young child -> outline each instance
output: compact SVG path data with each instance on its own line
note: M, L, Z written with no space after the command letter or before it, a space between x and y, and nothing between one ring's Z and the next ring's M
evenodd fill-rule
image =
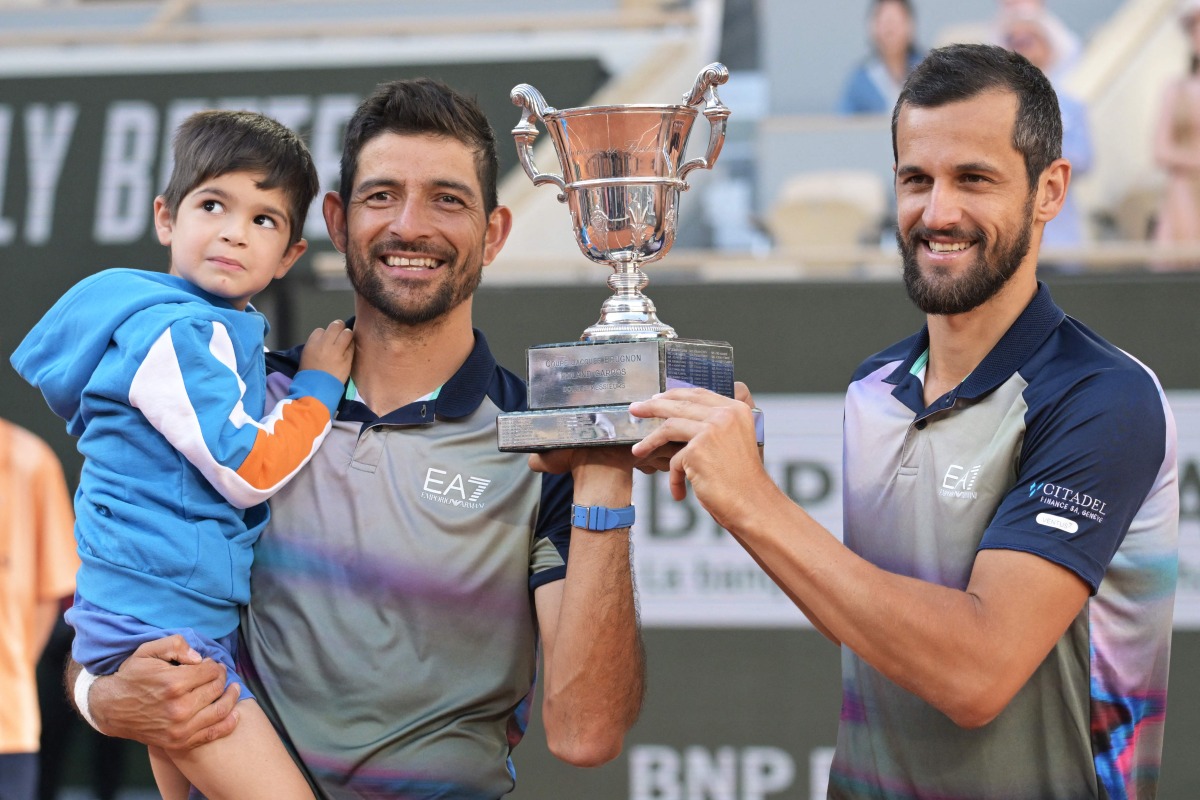
M239 723L230 736L183 752L150 748L154 774L165 799L187 798L190 782L210 798L313 797L266 716L234 672L240 606L248 601L252 547L270 515L264 502L307 462L328 431L351 367L353 334L339 321L310 335L290 394L265 416L264 317L248 305L252 296L286 274L308 245L300 238L307 210L319 187L313 162L301 139L279 123L252 112L208 111L192 115L180 126L174 141L175 164L168 187L153 205L158 240L170 248L170 274L121 269L106 270L81 281L53 306L12 355L13 365L66 421L85 459L75 500L80 567L76 601L67 618L75 629L73 656L92 676L114 673L141 643L178 632L198 653L222 662L240 689Z

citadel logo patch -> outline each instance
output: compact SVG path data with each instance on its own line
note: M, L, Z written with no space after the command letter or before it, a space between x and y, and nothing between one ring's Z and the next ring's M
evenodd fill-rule
M483 509L487 503L480 500L491 482L489 479L455 473L452 477L450 471L433 468L428 468L421 493L421 498L452 506L470 509Z
M1107 502L1062 485L1046 482L1035 482L1030 485L1029 496L1044 504L1102 524L1107 514Z

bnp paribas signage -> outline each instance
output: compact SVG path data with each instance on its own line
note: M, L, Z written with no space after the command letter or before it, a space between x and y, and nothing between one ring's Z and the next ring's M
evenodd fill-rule
M639 519L634 531L634 562L643 624L653 627L809 627L804 616L733 538L712 520L690 493L683 503L672 500L664 475L646 476L636 473L635 496ZM833 395L755 396L764 413L769 443L765 450L765 466L776 483L826 528L841 536L841 445L842 397Z

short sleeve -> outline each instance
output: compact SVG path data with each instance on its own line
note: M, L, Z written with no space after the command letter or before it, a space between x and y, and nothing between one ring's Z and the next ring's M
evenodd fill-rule
M1076 385L1029 424L1018 470L1017 483L1000 505L980 544L981 549L1002 548L1031 552L1074 571L1096 591L1109 564L1156 481L1168 452L1168 410L1157 384L1147 372L1130 369L1097 372Z
M565 578L571 532L570 517L570 507L573 495L573 480L570 475L546 475L542 476L542 491L530 556L530 591L543 585Z

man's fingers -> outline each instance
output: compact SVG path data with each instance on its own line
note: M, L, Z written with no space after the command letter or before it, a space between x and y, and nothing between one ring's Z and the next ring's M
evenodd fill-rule
M687 484L686 471L683 463L684 457L682 451L672 458L670 462L669 483L670 492L674 500L681 501L685 499L687 495Z
M662 424L633 446L632 452L635 457L640 458L652 457L657 449L688 443L704 429L703 422L684 418L673 417L665 418Z
M691 388L689 389L673 389L644 401L633 402L630 407L630 413L639 417L657 417L661 418L682 417L702 419L710 408L726 405L736 401L707 390Z
M232 684L221 693L216 701L209 703L191 719L190 727L192 731L186 740L185 747L189 749L199 745L209 743L232 733L236 726L239 718L236 707L239 698L238 685Z
M176 634L165 638L143 643L135 651L134 656L140 656L177 664L197 665L201 663L202 659L201 655L191 647L181 635Z
M756 408L751 392L745 383L739 381L734 383L734 396L736 400L745 404L752 408Z

